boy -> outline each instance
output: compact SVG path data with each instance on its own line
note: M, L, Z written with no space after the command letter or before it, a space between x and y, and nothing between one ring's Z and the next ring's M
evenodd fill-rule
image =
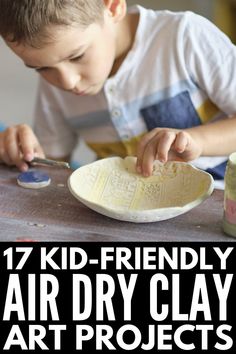
M31 161L34 155L44 156L44 152L52 158L68 159L74 148L79 134L100 158L115 155L137 155L137 171L145 176L151 175L153 160L158 159L164 161L176 159L191 161L197 166L211 172L215 178L223 179L227 155L236 150L236 101L236 48L225 35L207 20L190 12L182 13L175 13L164 11L157 12L139 7L134 7L127 12L125 0L21 0L0 0L0 33L8 45L23 61L26 66L35 69L41 76L36 110L35 127L36 137L29 126L21 125L9 128L0 135L0 160L10 165L15 165L23 171L29 168L25 161Z

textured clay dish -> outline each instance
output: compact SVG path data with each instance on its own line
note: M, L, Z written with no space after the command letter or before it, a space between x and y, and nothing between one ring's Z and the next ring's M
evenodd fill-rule
M197 206L211 194L213 190L213 179L211 175L198 169L187 163L179 162L168 162L164 164L157 161L154 162L153 175L147 178L143 177L135 172L136 157L127 157L124 159L117 157L113 157L97 161L78 169L73 172L68 181L69 188L72 194L80 201L88 207L99 213L118 220L140 223L153 222L172 218L184 213Z

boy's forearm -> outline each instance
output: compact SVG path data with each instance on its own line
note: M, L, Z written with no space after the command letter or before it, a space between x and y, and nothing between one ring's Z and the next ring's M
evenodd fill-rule
M236 116L234 117L212 123L207 124L188 129L185 130L188 131L195 141L199 142L202 147L202 156L211 156L228 155L236 150Z

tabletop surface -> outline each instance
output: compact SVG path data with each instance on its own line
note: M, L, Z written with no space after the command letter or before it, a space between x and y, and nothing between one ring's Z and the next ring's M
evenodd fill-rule
M159 222L138 224L115 220L99 214L89 209L72 196L67 186L67 180L72 171L55 168L39 168L49 174L52 180L50 186L36 190L28 189L18 186L16 180L19 173L16 169L0 165L0 241L32 240L43 241L132 241L236 241L236 238L225 235L222 230L223 200L223 191L215 190L212 195L198 206L186 213L171 219Z

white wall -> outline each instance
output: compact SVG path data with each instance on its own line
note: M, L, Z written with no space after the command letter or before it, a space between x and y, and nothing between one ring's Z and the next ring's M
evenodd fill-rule
M20 60L9 49L0 38L0 122L3 122L7 125L22 123L26 122L31 123L37 83L37 73L26 68Z

